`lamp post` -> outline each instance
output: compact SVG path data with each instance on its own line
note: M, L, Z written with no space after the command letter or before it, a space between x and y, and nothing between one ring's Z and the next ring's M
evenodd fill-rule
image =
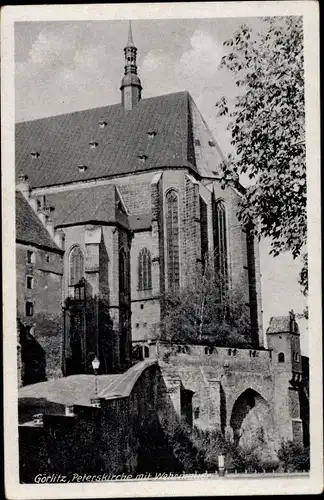
M218 470L219 476L224 477L225 473L225 464L224 455L219 455L218 458Z
M92 366L94 371L95 377L95 395L97 398L98 394L98 382L97 377L98 371L100 364L100 362L97 356L96 355L92 361Z

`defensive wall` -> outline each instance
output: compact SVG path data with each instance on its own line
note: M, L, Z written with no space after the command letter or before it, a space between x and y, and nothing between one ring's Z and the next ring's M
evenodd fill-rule
M83 394L82 404L69 404L73 399L73 394L68 395L70 376L59 381L66 381L65 388L61 387L56 396L49 394L46 399L43 392L36 387L42 384L35 384L32 392L31 386L22 388L19 395L19 433L20 477L22 482L34 482L35 474L54 474L58 472L63 475L109 473L113 474L130 473L143 473L151 469L160 470L164 462L173 464L175 471L179 467L168 445L166 435L171 432L177 418L156 360L149 359L137 364L121 376L109 383L108 376L104 376L109 389L103 390L99 397L93 397L93 386L87 403ZM104 387L99 376L99 386ZM32 413L34 417L30 420Z
M271 350L179 345L171 346L165 343L149 342L143 346L143 359L121 375L98 375L99 396L94 398L94 375L78 375L21 388L19 392L19 409L20 421L19 432L21 477L25 481L33 481L33 472L55 473L59 470L61 474L110 472L114 474L128 473L133 474L165 470L181 468L170 447L168 438L172 433L177 422L184 420L188 425L210 430L217 429L237 444L248 445L260 442L265 456L273 458L283 438L302 442L302 425L300 410L295 397L291 397L289 393L296 392L290 382L292 372L283 379L283 371L277 373L276 358ZM87 388L82 381L77 388L72 385L83 377L87 382ZM281 415L276 409L279 403ZM282 385L278 389L278 379ZM281 404L286 401L284 410ZM58 383L63 386L55 388Z

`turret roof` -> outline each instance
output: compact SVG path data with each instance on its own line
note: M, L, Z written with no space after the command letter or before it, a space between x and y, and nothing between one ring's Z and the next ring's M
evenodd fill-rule
M267 334L286 333L299 333L299 330L298 325L295 320L296 319L293 319L289 316L278 316L274 317L270 318L269 326L266 332Z

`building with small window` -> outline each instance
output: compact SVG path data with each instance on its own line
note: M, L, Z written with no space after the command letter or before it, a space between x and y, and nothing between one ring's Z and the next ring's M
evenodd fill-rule
M61 349L56 351L56 362L63 374L92 373L91 361L96 354L101 359L100 370L105 373L124 369L130 362L132 346L161 337L160 325L163 312L161 305L165 292L180 290L197 271L204 269L210 256L225 293L226 289L239 288L251 319L251 342L256 348L264 344L261 316L260 272L257 245L247 228L242 226L236 215L243 188L238 182L221 189L221 163L225 160L222 152L189 93L183 92L142 99L142 84L137 72L137 51L130 31L124 52L125 63L119 104L20 123L16 127L16 164L18 199L32 211L37 224L42 226L51 245L45 246L40 265L40 250L26 245L23 280L19 285L19 316L27 325L38 313L40 303L43 311L63 307ZM50 281L42 297L38 295L39 279L33 271L35 265ZM49 300L53 270L60 260L61 268L53 301Z
M19 360L20 371L18 377L20 385L24 385L62 375L60 355L63 329L62 305L63 251L56 243L23 194L17 190L16 197L16 262L17 306Z

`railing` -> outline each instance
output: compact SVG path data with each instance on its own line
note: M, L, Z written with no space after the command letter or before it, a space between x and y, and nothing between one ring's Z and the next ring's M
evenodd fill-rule
M75 301L79 302L83 302L85 299L85 287L84 283L80 283L80 284L73 285L69 285L68 288L68 295L69 299Z
M133 341L131 350L132 354L132 359L135 360L141 361L157 354L157 345L156 341L144 340L145 339L141 340Z

